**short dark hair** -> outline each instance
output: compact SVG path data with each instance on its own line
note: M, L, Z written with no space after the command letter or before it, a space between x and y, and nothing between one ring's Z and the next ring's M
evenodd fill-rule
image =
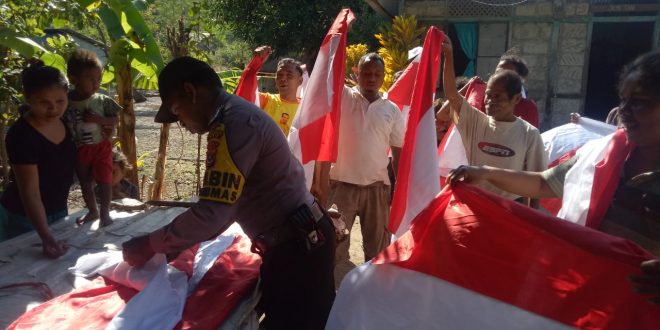
M23 94L27 97L43 89L55 86L63 88L65 91L68 90L68 82L66 76L59 70L50 66L45 66L44 62L39 60L32 60L29 64L21 73L21 77L23 90Z
M95 53L91 51L83 49L78 48L72 53L67 62L67 74L70 76L77 76L86 70L91 69L97 68L102 69L103 65Z
M637 83L641 86L644 91L656 95L660 95L660 50L654 50L638 57L632 62L625 66L620 75L618 87L619 92L621 92L623 85L628 78L633 75L636 75Z
M504 85L510 100L514 95L521 93L522 87L522 80L520 76L514 71L510 70L499 70L492 75L489 80L489 83L493 83L503 81Z
M362 67L365 62L372 61L376 61L381 63L384 69L385 65L383 58L378 54L374 52L371 53L368 53L362 56L359 61L358 64L358 68Z
M529 74L529 70L526 62L518 53L517 48L511 48L504 53L500 58L500 62L507 63L513 65L516 71L520 77L525 78Z
M277 70L278 70L282 67L290 64L294 66L301 76L303 75L302 64L301 62L291 58L283 58L278 62L277 66Z

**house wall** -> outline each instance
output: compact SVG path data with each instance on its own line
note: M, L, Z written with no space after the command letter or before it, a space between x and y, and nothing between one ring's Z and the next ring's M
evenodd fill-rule
M505 13L500 9L489 16L487 7L475 8L475 16L467 17L450 16L450 12L456 12L456 6L469 3L467 0L417 1L404 1L402 8L404 14L414 14L422 24L432 24L440 27L449 23L462 22L478 22L480 26L477 65L477 74L483 77L492 71L497 63L497 58L502 51L516 46L529 65L530 73L525 82L529 97L537 103L540 112L542 131L568 122L569 114L573 112L583 113L586 92L590 38L593 21L589 0L532 0L525 4L509 7ZM656 24L656 46L660 45L660 14Z

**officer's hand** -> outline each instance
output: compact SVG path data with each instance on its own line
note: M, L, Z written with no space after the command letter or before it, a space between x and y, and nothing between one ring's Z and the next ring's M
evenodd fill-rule
M477 167L462 165L455 169L450 172L447 178L447 182L449 182L450 186L454 186L458 181L463 181L467 183L477 183L487 180L488 170L482 167Z
M632 275L628 278L633 282L635 292L642 294L648 294L653 296L648 300L651 303L660 305L660 259L656 259L643 262L640 266L642 273L641 275Z
M152 258L155 253L151 247L149 241L149 237L146 235L134 238L122 244L123 259L131 266L139 267L143 265Z

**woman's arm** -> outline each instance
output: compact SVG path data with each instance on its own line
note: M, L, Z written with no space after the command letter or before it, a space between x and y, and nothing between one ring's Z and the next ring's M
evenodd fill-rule
M486 181L500 189L520 196L534 198L547 198L558 197L552 190L540 172L534 172L518 171L503 169L487 166L476 167L470 166L461 166L456 169L451 171L448 177L449 184L452 185L459 181L463 181L467 183L477 183Z
M56 241L48 227L46 211L41 199L39 184L39 177L37 165L20 165L16 164L12 166L16 181L19 193L26 215L30 220L42 241L43 247L43 254L52 258L56 258L66 253L68 247L64 242Z

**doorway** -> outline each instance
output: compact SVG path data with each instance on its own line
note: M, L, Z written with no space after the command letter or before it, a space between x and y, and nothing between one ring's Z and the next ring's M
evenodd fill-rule
M654 22L631 22L621 23L599 22L593 24L586 95L584 115L591 118L604 121L609 111L619 104L617 85L619 75L625 65L633 60L638 56L651 50L653 37Z

